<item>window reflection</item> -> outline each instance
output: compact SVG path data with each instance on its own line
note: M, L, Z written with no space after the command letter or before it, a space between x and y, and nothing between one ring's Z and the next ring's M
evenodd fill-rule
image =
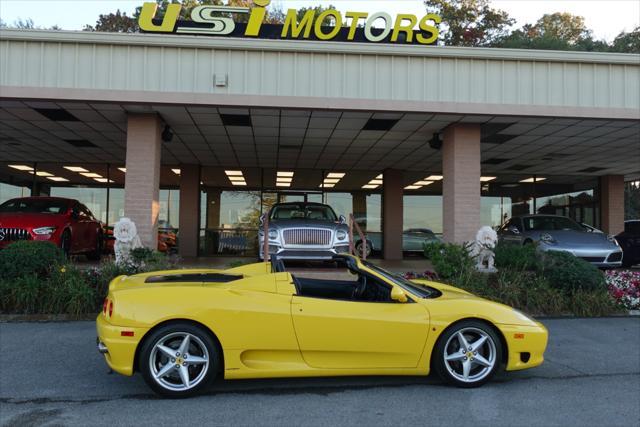
M31 193L30 188L23 186L17 186L0 182L0 203L3 203L8 200L15 198L24 197L28 197Z

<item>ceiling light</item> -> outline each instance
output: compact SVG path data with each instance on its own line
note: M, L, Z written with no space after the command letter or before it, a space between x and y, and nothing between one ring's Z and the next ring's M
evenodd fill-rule
M50 177L48 177L46 178L52 181L59 182L64 182L69 181L68 179L61 177L54 176Z
M82 167L74 166L64 166L64 168L72 172L77 172L75 173L84 172L89 172L88 170Z
M82 175L89 178L101 178L103 177L99 174L91 172L87 172L83 173L79 173Z
M331 188L335 187L335 184L331 183L325 183L320 185L320 188Z
M228 179L233 182L234 181L245 181L245 178L242 176L229 176Z
M292 178L284 177L278 177L276 180L276 182L285 183L290 183L292 182Z
M406 186L405 189L409 190L413 190L421 188L423 186L417 185L408 185L410 186Z
M277 187L290 187L291 185L290 183L278 182L276 184Z
M7 165L12 168L23 171L32 171L33 169L34 168L26 165Z
M124 167L119 168L117 169L124 173L126 173L126 168Z
M292 177L294 176L294 172L284 172L278 171L277 174L278 177Z
M345 175L345 173L338 173L332 172L327 175L327 178L335 178L342 179Z
M339 182L340 180L341 179L333 178L326 178L324 181L325 184L335 184Z
M547 178L541 177L529 177L531 178L524 179L519 181L519 182L524 183L530 183L539 182L544 180Z
M105 183L110 182L108 183L112 183L115 181L105 178L94 178L94 180L101 183Z
M483 176L485 177L481 177L480 180L482 182L486 182L491 181L496 179L496 177L494 176Z
M383 180L379 179L374 179L370 181L369 184L375 185L379 185L383 184Z
M425 180L430 181L436 181L444 179L442 175L432 175L426 178L425 179Z
M433 184L433 181L428 181L424 180L426 181L417 181L414 185L426 186L427 185Z
M181 169L171 169L173 173L177 174L175 175L180 175L181 173Z
M225 170L226 175L229 176L242 176L243 174L243 172L242 171L230 170Z
M37 171L36 170L35 175L43 177L49 177L54 176L54 175L48 172L42 171ZM30 174L34 174L34 171L29 171Z
M381 174L375 177L377 178L374 179L378 179L382 180L383 178L383 174Z
M362 189L373 189L378 188L378 185L374 185L368 184L363 186L362 185Z
M245 186L247 185L246 181L242 180L244 181L231 181L231 184L235 186Z

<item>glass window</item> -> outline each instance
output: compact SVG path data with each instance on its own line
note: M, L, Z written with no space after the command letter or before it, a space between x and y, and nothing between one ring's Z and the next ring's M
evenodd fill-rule
M31 193L30 188L22 186L17 186L9 184L4 183L0 183L0 203L4 202L11 199L21 197L28 197Z
M96 218L103 222L106 221L107 215L107 192L106 188L97 188L75 186L71 187L51 187L50 194L53 197L62 197L77 200L88 208Z
M179 221L179 203L180 197L178 189L161 189L159 193L159 201L160 207L158 224L159 228L177 228Z
M7 213L25 213L48 214L63 214L67 212L69 204L67 200L43 199L18 199L14 200L10 200L0 205L0 212Z
M320 205L297 203L285 203L287 204L276 205L271 211L270 220L277 220L300 219L326 221L336 221L337 219L336 215L330 207L326 205Z
M563 217L541 216L534 217L527 217L523 218L524 226L525 230L530 231L562 230L585 231L585 229L573 220Z
M404 196L403 219L403 225L405 230L418 228L431 230L437 234L441 234L443 230L442 203L442 196Z
M351 193L325 193L323 202L331 207L338 216L344 216L346 219L353 212L355 215L353 204L353 198ZM311 198L307 199L312 202Z

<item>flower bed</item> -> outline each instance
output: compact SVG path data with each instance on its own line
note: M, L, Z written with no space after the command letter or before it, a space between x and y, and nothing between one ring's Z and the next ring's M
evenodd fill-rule
M605 278L610 295L613 297L617 304L629 310L640 310L640 272L636 272L627 270L611 270L606 272Z

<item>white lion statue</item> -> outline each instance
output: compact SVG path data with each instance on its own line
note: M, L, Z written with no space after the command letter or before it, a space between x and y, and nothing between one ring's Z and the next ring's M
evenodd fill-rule
M137 229L134 222L130 219L123 216L119 221L114 224L113 233L115 240L114 248L116 264L123 265L129 263L131 250L138 248L143 246L137 233Z
M483 226L477 232L475 240L472 245L471 251L471 255L476 258L477 262L476 267L478 271L493 272L497 271L494 266L494 259L495 255L493 251L498 241L498 237L495 230L488 226Z

